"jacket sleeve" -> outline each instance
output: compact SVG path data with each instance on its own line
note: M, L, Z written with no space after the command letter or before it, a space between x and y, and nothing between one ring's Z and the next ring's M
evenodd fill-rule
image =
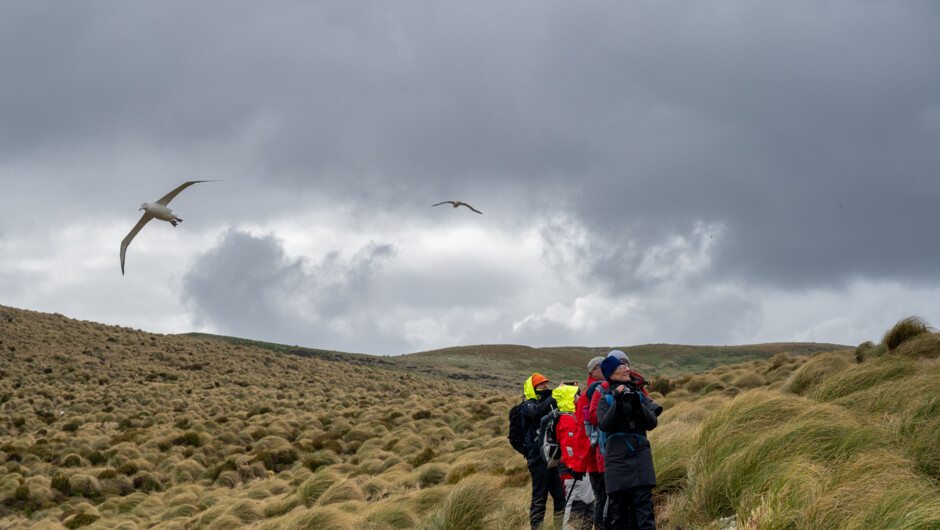
M580 459L575 443L578 425L574 417L562 415L556 428L556 435L560 445L562 454L561 461L571 469L576 469Z
M615 399L612 404L608 404L607 401L606 396L601 395L594 410L597 420L597 426L601 429L607 432L612 432L612 428L615 424L615 419L618 407L623 405ZM601 394L599 391L594 394Z
M550 411L552 407L556 405L556 400L552 397L545 400L535 400L531 399L526 401L522 409L523 414L527 422L535 421L537 422Z
M644 429L648 431L656 428L658 424L658 419L655 414L648 405L650 401L649 398L644 398L643 404L640 408L642 409L643 421L643 425Z

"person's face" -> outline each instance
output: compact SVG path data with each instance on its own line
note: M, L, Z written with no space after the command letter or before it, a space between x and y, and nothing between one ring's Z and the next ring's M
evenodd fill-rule
M590 377L596 380L602 380L604 379L602 369L601 371L600 365L596 365L589 373Z
M611 376L611 380L621 382L630 382L630 368L628 364L620 364Z
M536 391L537 390L543 390L548 389L548 383L547 381L543 381L534 387Z

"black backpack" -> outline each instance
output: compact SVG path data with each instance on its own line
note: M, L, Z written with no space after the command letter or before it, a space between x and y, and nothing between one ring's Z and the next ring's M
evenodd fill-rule
M509 430L508 439L512 447L522 455L527 456L527 451L525 439L525 427L521 408L526 399L522 399L524 400L511 408L509 412Z

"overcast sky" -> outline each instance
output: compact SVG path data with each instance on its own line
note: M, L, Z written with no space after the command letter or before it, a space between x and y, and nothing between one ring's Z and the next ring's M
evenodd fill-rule
M933 1L802 0L642 1L274 1L50 2L26 0L0 3L0 304L161 333L201 331L303 346L376 354L397 354L458 345L509 343L542 346L672 343L721 345L784 341L874 342L899 319L915 314L940 326L940 3ZM169 203L183 224L150 221L132 242L122 277L119 244L140 217L139 207L194 179L223 179L190 187ZM463 200L484 213L438 205L443 200Z

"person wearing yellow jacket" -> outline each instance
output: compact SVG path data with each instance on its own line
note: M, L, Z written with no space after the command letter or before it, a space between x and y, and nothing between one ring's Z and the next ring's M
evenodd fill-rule
M583 423L579 423L575 414L576 404L580 395L580 389L575 381L563 383L552 392L560 412L556 428L556 435L561 451L561 461L559 465L559 475L565 489L566 497L565 514L563 524L563 530L574 528L592 529L593 523L594 493L590 482L583 472L574 471L575 466L579 465L583 455L579 454L576 442L579 438L579 429L583 432ZM570 526L569 521L574 525Z
M539 373L535 373L524 382L524 393L526 400L522 403L521 414L525 433L527 466L531 476L532 486L532 495L530 507L530 523L533 530L539 528L545 516L547 498L551 494L554 504L555 515L562 515L565 505L565 494L559 476L557 467L549 468L539 446L538 437L538 429L542 418L556 406L556 401L552 396L552 391L548 387L549 379Z

